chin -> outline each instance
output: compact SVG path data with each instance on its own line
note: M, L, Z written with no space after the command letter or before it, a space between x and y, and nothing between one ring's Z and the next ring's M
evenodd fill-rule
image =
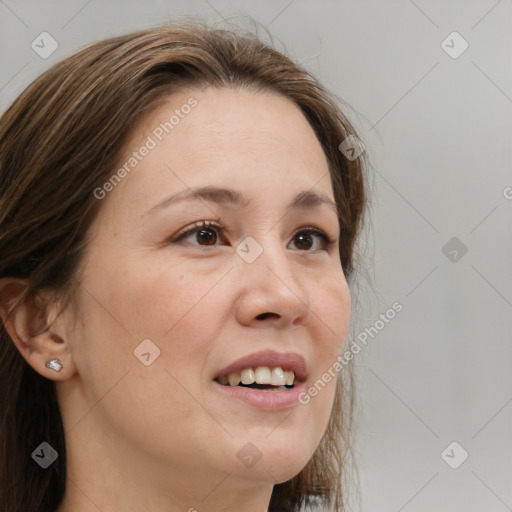
M270 442L271 436L266 441L259 454L254 450L255 454L260 457L252 466L248 465L245 469L241 464L239 474L242 478L254 480L256 479L274 484L281 483L289 480L298 474L306 465L313 455L316 445L305 444L298 436L286 441L276 435L274 442ZM247 449L247 453L250 453L250 449ZM243 452L240 458L243 460Z

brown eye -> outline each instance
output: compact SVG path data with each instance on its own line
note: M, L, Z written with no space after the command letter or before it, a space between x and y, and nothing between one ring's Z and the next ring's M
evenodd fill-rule
M196 231L197 236L197 240L202 240L204 241L206 245L214 245L216 240L217 240L217 232L211 228L206 228Z
M297 246L302 250L309 250L314 243L314 237L320 238L323 242L324 248L328 248L332 243L332 242L326 233L318 229L314 228L309 228L300 231L296 233L295 238Z
M195 241L199 241L201 240L206 243L201 243L198 245L207 246L214 246L217 240L219 234L224 232L225 228L219 224L209 221L202 221L193 225L193 226L178 234L174 241L175 242L179 242L194 234L196 235Z
M177 235L173 241L175 243L183 241L187 238L195 235L191 245L208 246L215 246L219 236L225 232L225 228L221 225L212 221L201 221L186 229ZM315 238L320 239L323 244L323 250L327 250L333 243L329 236L323 231L316 228L310 227L302 230L295 233L294 238L296 246L302 252L315 252L310 250L314 244Z

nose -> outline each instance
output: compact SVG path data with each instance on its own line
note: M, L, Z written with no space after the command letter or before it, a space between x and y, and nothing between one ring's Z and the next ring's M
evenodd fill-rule
M270 324L279 328L302 325L306 323L310 312L309 298L307 277L301 273L301 264L282 244L281 240L273 233L259 237L258 243L263 250L251 263L241 257L237 264L237 270L235 278L239 286L236 315L241 325L262 327Z

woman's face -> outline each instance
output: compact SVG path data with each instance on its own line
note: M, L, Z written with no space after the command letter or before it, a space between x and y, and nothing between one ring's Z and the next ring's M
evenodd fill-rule
M121 474L138 474L139 481L207 482L204 488L276 484L296 475L311 457L327 426L336 387L333 379L306 406L298 401L298 393L312 386L333 364L341 351L348 330L351 296L338 257L339 223L335 211L326 203L314 199L322 195L334 202L326 158L312 129L296 105L278 94L207 88L174 95L147 118L132 135L118 167L127 163L125 176L103 199L99 215L92 226L77 297L80 317L75 337L69 340L77 373L71 379L57 383L68 443L80 445L81 452L70 452L71 467L87 446L91 453L102 453L96 463L99 475L106 464L115 463ZM277 390L225 385L240 378L248 382L254 377L250 370L260 366L255 378L265 380L266 369L281 368L286 379L292 376L284 370L296 370L295 385L291 390L276 386ZM180 237L180 233L202 220L215 223ZM231 192L214 191L191 197L188 194L196 188L229 189ZM282 383L279 369L274 370L275 383ZM322 231L334 242L329 245L322 238ZM184 200L168 199L183 194Z

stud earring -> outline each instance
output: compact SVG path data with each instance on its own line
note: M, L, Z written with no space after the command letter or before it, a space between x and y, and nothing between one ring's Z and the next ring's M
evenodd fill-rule
M60 371L62 367L62 365L57 358L51 360L46 363L46 367L47 367L54 370L55 371Z

